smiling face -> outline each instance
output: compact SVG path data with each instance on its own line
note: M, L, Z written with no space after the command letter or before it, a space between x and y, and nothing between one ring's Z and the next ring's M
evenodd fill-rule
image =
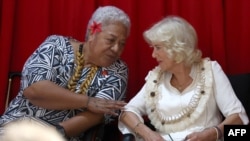
M128 32L127 28L122 24L120 22L116 22L102 27L102 31L100 32L89 36L89 38L87 42L86 55L85 53L86 58L85 58L87 63L90 64L94 64L98 66L106 67L111 65L113 63L118 59L119 59L124 49L125 43L127 38Z

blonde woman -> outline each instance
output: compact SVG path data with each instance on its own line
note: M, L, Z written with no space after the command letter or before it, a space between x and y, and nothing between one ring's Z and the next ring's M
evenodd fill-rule
M153 141L208 141L223 140L224 124L248 124L249 120L242 104L236 96L228 79L217 61L213 61L208 58L201 58L201 52L197 47L197 37L195 29L183 18L176 16L168 16L160 21L144 32L144 38L149 45L153 50L152 56L159 64L147 74L145 84L139 92L131 100L126 106L120 117L119 128L123 134L132 133L136 136L136 140ZM155 128L155 131L145 126L142 116L147 116Z

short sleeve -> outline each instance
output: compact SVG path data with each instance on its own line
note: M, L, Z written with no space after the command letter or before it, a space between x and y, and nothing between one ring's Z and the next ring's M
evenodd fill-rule
M63 42L64 38L60 36L52 35L47 38L34 52L27 60L25 63L22 74L23 88L25 88L34 83L38 81L45 80L49 80L56 83L58 74L59 73L61 72L57 70L60 68L60 67L64 53L63 54L63 49L59 47L62 42Z

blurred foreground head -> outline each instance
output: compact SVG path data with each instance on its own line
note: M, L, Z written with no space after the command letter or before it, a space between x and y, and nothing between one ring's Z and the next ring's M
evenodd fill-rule
M43 124L34 120L28 119L24 119L20 120L14 121L13 122L6 124L4 128L4 132L0 138L1 141L66 141L63 137L54 127Z

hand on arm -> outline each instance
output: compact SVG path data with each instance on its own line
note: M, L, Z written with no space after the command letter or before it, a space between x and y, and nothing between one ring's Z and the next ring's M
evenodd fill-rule
M123 107L126 103L122 101L107 100L99 98L95 98L93 97L89 98L88 96L81 94L76 94L66 89L59 86L48 80L44 80L35 83L30 86L24 90L24 96L29 99L32 104L48 109L60 110L71 109L86 108L90 111L94 112L95 113L104 113L113 115L117 116L117 114L113 111L122 109Z

